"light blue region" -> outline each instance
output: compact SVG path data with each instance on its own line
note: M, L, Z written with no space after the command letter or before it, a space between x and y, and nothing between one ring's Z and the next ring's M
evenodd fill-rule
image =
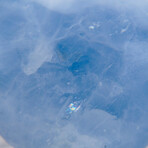
M145 148L148 143L148 117L148 77L148 50L147 37L148 30L146 26L148 22L138 19L133 10L124 9L122 10L104 6L90 6L77 12L67 13L55 10L51 10L35 2L0 0L0 103L0 134L15 148L118 148ZM75 109L80 106L77 112L72 111L69 105L75 102ZM142 11L139 15L143 15ZM146 19L146 15L142 16Z

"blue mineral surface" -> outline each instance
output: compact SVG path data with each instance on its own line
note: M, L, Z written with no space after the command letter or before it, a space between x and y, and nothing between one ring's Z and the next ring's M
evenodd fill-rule
M0 134L9 144L15 148L147 148L148 144L148 2L144 0L56 0L0 0Z

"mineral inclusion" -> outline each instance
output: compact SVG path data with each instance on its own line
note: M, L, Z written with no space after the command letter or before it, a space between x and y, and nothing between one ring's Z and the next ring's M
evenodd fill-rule
M14 148L148 148L148 2L144 0L43 0L0 0L0 135Z

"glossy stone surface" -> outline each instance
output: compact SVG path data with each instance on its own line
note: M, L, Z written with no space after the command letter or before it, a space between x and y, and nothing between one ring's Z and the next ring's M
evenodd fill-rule
M0 134L15 148L116 148L145 148L148 144L148 44L148 2L139 0L119 1L81 0L39 0L35 1L31 0L12 0L0 0L0 103Z

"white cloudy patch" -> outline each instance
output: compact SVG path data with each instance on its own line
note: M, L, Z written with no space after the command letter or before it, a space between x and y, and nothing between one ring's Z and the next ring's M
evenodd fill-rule
M27 59L28 59L27 64L25 65L23 65L23 69L26 74L28 75L33 73L36 72L36 71L43 63L49 61L47 62L51 62L53 55L53 49L52 45L48 45L48 43L47 42L41 41L41 42L40 44L40 40L39 43L37 43L36 47L30 52Z
M3 148L14 148L12 147L11 147L0 135L0 147Z
M65 1L61 0L39 0L35 1L38 2L42 4L44 6L50 9L51 10L61 11L65 11L70 10L70 9L74 3L76 1L72 0L63 0Z
M137 7L138 8L143 8L145 9L148 5L148 4L147 0L119 0L121 1L115 0L103 0L105 1L99 0L94 0L90 1L80 0L79 1L77 0L73 1L75 0L42 0L42 1L40 0L35 1L38 2L48 8L52 10L54 10L64 12L71 12L71 8L73 10L79 8L79 9L91 6L98 5L110 7L118 9L118 8L125 9L125 8L128 9L133 9ZM80 5L81 3L81 7Z
M103 148L110 145L114 142L122 140L121 139L121 137L119 133L121 124L122 123L113 116L103 111L93 109L95 110L88 110L83 113L77 114L77 116L73 115L72 119L65 125L64 126L60 125L60 121L59 120L59 125L54 127L50 132L54 135L53 138L51 138L47 139L48 145L53 148L57 148L59 147L64 148L66 147L73 148L77 147L82 148L86 147L87 148Z
M79 129L82 133L90 134L91 136L91 134L101 138L101 137L107 140L107 142L112 143L113 141L120 140L119 132L121 124L120 120L117 120L116 117L102 110L97 109L93 109L91 110L87 110L82 114L81 114L76 122L73 121L74 123ZM104 146L105 144L106 140L105 142L104 140ZM109 136L113 135L112 136L112 137Z
M97 7L108 9L108 8L117 11L118 13L122 12L122 13L126 12L133 20L138 25L145 27L148 25L148 4L147 0L126 0L119 0L121 1L115 0L93 0L89 1L83 0L46 0L36 0L38 1L33 0L32 1L36 2L49 9L50 10L55 11L66 14L77 13L83 12L86 8ZM121 33L125 32L128 29L126 28L125 28L121 30ZM95 28L91 26L90 29L94 29Z
M106 142L107 144L107 141L105 137L104 139L101 137L95 138L88 135L82 134L78 132L77 128L76 128L71 124L69 124L63 127L59 128L56 127L56 134L52 142L51 143L51 139L46 140L48 141L48 145L52 148L60 148L58 147L65 148L76 148L74 147L85 148L83 147L88 148L96 148L94 147L103 148L105 144Z
M76 0L36 0L38 1L32 0L33 1L38 3L51 10L52 10L64 13L72 13L79 12L83 9L89 6L95 5L93 4L96 3L95 0L93 0L90 2L91 1L79 0L80 1Z
M0 129L7 138L7 134L14 135L13 129L19 127L19 130L13 138L9 137L18 147L21 147L21 142L27 144L22 146L32 148L45 144L43 147L48 148L85 148L119 148L132 147L139 148L136 144L142 145L146 138L147 118L147 84L148 46L147 42L148 4L146 0L140 1L128 0L94 0L90 1L86 0L30 0L23 2L17 1L13 2L1 0L0 3L0 83L0 98L7 104L1 103L0 108ZM69 118L64 118L68 107ZM18 136L22 140L18 141L13 140ZM71 103L81 102L76 106ZM13 125L9 121L13 120ZM45 127L48 123L49 128Z
M82 148L84 147L89 148L105 148L103 147L117 148L119 147L123 148L127 145L132 147L134 142L138 137L136 134L139 129L136 123L128 123L121 119L116 119L116 117L107 113L107 112L101 110L95 109L91 109L93 110L86 110L84 111L86 112L75 115L73 115L71 120L66 123L68 124L61 125L62 121L58 121L58 124L55 126L51 128L53 129L48 132L52 134L52 136L51 134L47 140L46 140L48 144L51 148L59 148L57 147L66 148L73 148L77 147Z

